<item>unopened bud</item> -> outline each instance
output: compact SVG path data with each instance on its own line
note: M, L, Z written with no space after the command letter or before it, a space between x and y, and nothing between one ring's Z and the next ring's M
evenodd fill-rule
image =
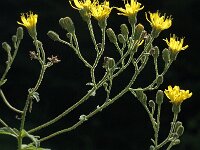
M161 75L160 74L157 78L157 86L160 86L163 82L163 76Z
M160 52L158 47L156 45L153 49L153 51L152 55L154 58L158 58Z
M119 34L118 37L119 42L123 44L126 42L124 36L121 34Z
M180 126L182 126L182 122L178 121L177 120L175 127L176 132L178 128Z
M115 34L113 30L110 28L109 27L106 31L108 37L111 43L115 43L113 44L117 43L117 39Z
M67 30L69 33L74 33L75 32L75 28L73 22L70 17L64 17L66 18L61 18L59 21L59 23L63 29Z
M173 141L173 145L175 145L180 144L180 140L179 139L175 139L177 140Z
M112 58L108 57L104 57L104 60L103 67L107 69L113 69L113 68L115 65L115 60Z
M184 132L184 127L182 125L177 128L177 132L178 136L181 136Z
M148 103L148 104L151 108L155 108L155 102L152 100L151 99Z
M160 105L163 103L163 91L162 90L158 90L156 96L156 102L159 106Z
M126 24L121 24L120 29L122 34L126 39L128 37L129 33L129 32L128 28Z
M144 29L144 26L142 24L138 24L135 29L134 39L137 39L135 40L140 39L142 33Z
M165 48L162 52L162 57L165 63L168 63L170 60L170 54L169 50Z
M7 52L10 52L11 51L11 47L10 46L7 42L3 42L2 44L2 48Z
M53 40L55 41L59 41L60 40L59 36L56 32L52 31L48 31L47 35Z
M150 150L154 150L155 148L152 144L149 149Z
M13 35L12 38L13 43L16 43L17 41L17 36L15 35Z
M23 38L23 33L24 35L23 30L23 28L22 27L18 27L17 30L16 35L18 40L22 40Z

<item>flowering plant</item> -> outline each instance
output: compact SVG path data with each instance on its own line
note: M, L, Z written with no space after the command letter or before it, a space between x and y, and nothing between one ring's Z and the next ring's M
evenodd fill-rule
M69 2L73 9L78 10L83 20L87 25L94 46L93 48L96 53L95 61L91 63L83 57L76 32L75 25L70 17L61 18L59 21L60 26L67 32L67 40L63 40L55 31L49 31L47 34L53 41L62 43L73 49L77 56L89 71L91 78L91 82L87 84L92 86L90 90L79 100L73 105L51 120L32 129L26 129L25 125L26 117L32 109L32 103L40 101L38 90L42 82L46 70L55 64L61 62L57 56L46 57L42 42L37 38L37 31L38 15L31 12L21 15L21 22L16 22L20 25L24 26L27 30L35 46L36 51L30 51L30 58L38 61L41 66L40 74L36 83L32 88L28 89L28 92L24 107L22 110L13 107L6 98L2 89L7 80L7 75L13 63L18 51L20 44L23 39L23 27L18 27L16 34L12 38L14 52L11 51L11 46L6 42L2 42L2 48L6 51L8 58L6 64L6 68L0 80L0 95L2 99L9 108L21 116L21 120L20 127L17 129L10 126L4 120L0 118L0 122L3 126L0 130L0 134L10 135L18 140L18 150L46 150L41 147L41 143L60 134L72 131L98 113L102 111L119 99L125 94L129 92L140 102L146 111L153 127L154 135L151 141L150 150L156 150L160 149L167 144L167 150L180 143L179 137L183 134L184 128L181 122L177 120L181 109L181 105L183 101L191 97L192 93L187 90L183 90L178 86L169 86L164 92L158 89L163 82L164 76L169 68L176 59L179 52L188 48L188 45L184 46L184 39L176 37L175 33L168 39L164 40L168 47L162 51L162 62L164 65L163 71L158 69L158 60L160 52L159 48L153 43L159 36L162 31L168 29L172 24L172 20L171 16L162 15L159 11L152 13L146 13L146 18L152 28L151 33L147 32L142 24L137 23L137 14L145 7L135 0L124 0L125 8L111 7L108 0L101 3L97 0L74 0ZM104 104L99 104L93 111L88 114L79 115L79 121L70 127L57 131L44 137L40 137L34 133L53 124L77 108L83 103L96 94L100 88L104 88L106 95ZM172 111L174 115L169 133L167 137L163 141L159 141L160 121L161 108L163 101L164 93L172 104ZM155 78L150 84L145 87L135 87L134 83L147 64L149 59L153 59L154 65L153 70L155 70ZM125 71L131 64L134 69L134 72L129 82L118 94L113 97L111 95L114 79L119 78L121 73ZM107 23L110 13L114 9L120 12L117 14L127 17L129 22L130 28L125 24L120 25L121 33L116 36L112 28L107 28ZM106 45L106 37L114 45L121 59L112 58L104 55ZM99 63L103 56L104 56L103 68L105 69L104 74L98 82L95 71ZM101 33L101 41L97 42L92 22L93 18L97 20ZM157 90L156 96L155 100L149 100L145 92ZM32 141L26 144L23 139L26 137ZM129 31L131 27L131 32ZM142 51L138 49L143 49Z

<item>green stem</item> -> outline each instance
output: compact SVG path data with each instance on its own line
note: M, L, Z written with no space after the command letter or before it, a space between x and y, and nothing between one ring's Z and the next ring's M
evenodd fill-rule
M0 117L0 122L3 126L8 127L8 126Z
M81 99L76 103L67 109L62 113L53 119L35 128L30 130L29 132L28 130L28 133L32 133L36 131L41 130L41 129L46 127L58 121L69 113L84 102L90 97L93 92L103 85L104 82L106 82L108 75L108 73L106 73L102 79L96 86L97 87L94 87Z
M87 23L90 34L92 40L95 47L96 52L99 53L99 51L96 41L94 34L93 27L90 19Z
M0 88L0 95L2 98L2 99L7 106L12 110L18 113L21 113L22 115L23 111L17 109L10 104L7 100L2 90Z
M171 126L170 131L166 139L155 148L159 149L169 142L170 142L170 139L174 131L176 122L178 117L178 114L174 114L173 121Z
M21 150L22 142L22 137L23 139L22 134L22 132L24 128L26 115L29 105L30 101L30 93L29 93L26 100L25 106L23 110L22 118L21 119L20 132L18 138L18 150Z
M107 107L113 103L117 100L127 92L129 91L129 89L132 85L136 79L139 73L138 70L136 70L132 78L127 86L118 94L113 98L112 99L105 102L104 104L93 111L86 116L86 120L81 120L77 122L77 123L70 127L56 132L45 137L40 139L39 141L42 142L54 137L60 134L62 134L70 131L73 130L79 126L84 122L93 116Z

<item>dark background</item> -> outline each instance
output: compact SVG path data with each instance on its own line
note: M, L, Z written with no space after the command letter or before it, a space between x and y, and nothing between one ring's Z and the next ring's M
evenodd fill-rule
M41 101L33 104L33 112L27 116L26 127L27 130L37 126L53 118L69 107L86 94L90 87L85 85L90 79L89 70L84 67L83 63L79 60L71 49L64 45L54 42L47 37L46 33L50 30L55 30L64 40L66 32L59 26L58 21L61 17L70 16L74 22L82 53L85 58L91 63L94 59L95 55L90 38L88 33L86 24L82 21L78 11L71 8L67 0L42 0L38 1L32 0L23 0L17 1L11 0L1 1L0 8L1 17L0 22L0 42L8 41L11 45L11 36L15 33L18 26L16 21L20 21L20 13L29 11L30 10L39 15L37 26L38 35L38 39L42 41L47 56L57 55L62 61L46 71L45 77L39 90ZM158 10L169 15L171 14L173 19L173 24L171 28L162 32L159 38L155 42L161 50L166 47L166 43L162 39L169 37L170 33L175 33L180 37L185 37L185 43L189 45L188 49L180 53L165 77L164 84L159 88L163 90L169 85L179 85L184 89L188 89L192 91L193 95L190 99L183 103L181 112L179 118L183 123L185 127L185 132L181 139L181 144L173 148L184 150L188 149L195 150L200 150L200 130L199 126L200 120L199 102L200 92L199 45L200 23L200 0L156 0L152 1L144 0L139 0L145 7L138 15L138 22L144 24L146 30L150 32L151 28L145 17L145 12L149 11L154 12ZM150 139L153 135L152 128L146 112L138 101L128 92L118 101L101 112L73 131L56 137L48 141L41 143L43 147L50 148L53 150L89 150L141 150L148 149L151 143ZM22 109L26 98L28 88L33 87L39 74L40 68L38 62L29 59L29 51L34 50L31 39L26 32L14 64L7 77L8 81L2 88L11 104L16 107ZM81 105L79 109L74 111L54 125L35 133L42 137L56 131L70 126L76 122L81 114L86 114L105 101L105 94L101 88L97 93L95 97L90 98L85 104ZM162 108L160 140L164 139L167 135L172 117L171 106L166 98ZM16 117L17 114L8 109L2 101L0 104L0 117L13 127L18 128L20 122ZM117 94L128 82L132 75L133 70L130 66L125 72L116 79L111 97ZM154 77L152 70L152 63L149 63L134 86L135 87L143 87L151 82ZM116 15L117 10L113 10L108 21L108 27L111 27L116 33L120 32L119 28L120 24L124 23L128 24L126 17ZM0 136L0 150L15 150L16 140L7 136ZM105 56L113 57L119 59L118 55L111 43L107 44ZM0 73L2 74L5 68L6 54L2 49L0 52ZM103 61L102 58L96 72L97 80L102 77L104 70L101 68ZM111 6L124 6L121 0L116 1L111 1ZM100 33L96 21L93 20L96 35ZM156 92L151 92L154 94L149 94L149 99L153 99Z

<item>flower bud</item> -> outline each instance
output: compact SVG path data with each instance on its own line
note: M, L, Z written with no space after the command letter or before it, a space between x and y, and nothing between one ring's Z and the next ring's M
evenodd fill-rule
M113 30L110 28L109 27L106 31L108 37L111 43L115 43L113 44L117 43L117 39L115 34Z
M125 25L127 24L121 24L120 28L122 35L126 38L128 38L129 31L127 26Z
M134 39L136 39L134 40L140 39L142 33L144 29L144 26L142 24L138 24L135 29Z
M157 86L160 86L163 82L163 77L164 76L160 75L157 77L157 81L155 82L157 82Z
M160 52L158 47L156 45L153 49L153 51L152 56L157 59L159 55L159 51Z
M17 36L15 35L13 35L12 38L13 43L16 43L17 41Z
M156 102L159 106L160 105L163 103L163 95L164 95L162 90L158 90L156 96Z
M149 107L156 109L155 108L155 102L152 100L151 99L148 103Z
M55 41L59 41L60 40L59 36L56 32L52 31L48 31L47 35L53 40Z
M184 132L184 127L182 125L177 128L177 132L178 136L181 136Z
M75 28L73 22L70 17L64 17L66 18L61 18L59 21L59 23L63 29L67 30L69 33L74 33L75 32Z
M118 37L119 42L123 44L126 42L124 36L121 34L119 34Z
M180 140L179 139L175 139L177 140L173 141L173 145L175 145L180 144Z
M18 27L17 30L16 35L18 40L22 40L23 38L23 28L22 27Z
M175 127L176 132L178 128L180 126L182 126L182 122L178 121L177 120Z
M154 150L155 148L152 144L149 149L150 150Z
M162 57L165 63L168 63L170 60L170 54L169 50L165 48L162 52Z
M112 58L108 57L104 57L104 59L103 68L108 69L113 69L113 68L115 65L115 60Z
M10 46L7 42L3 42L2 44L2 48L7 52L10 52L11 51L11 47Z

